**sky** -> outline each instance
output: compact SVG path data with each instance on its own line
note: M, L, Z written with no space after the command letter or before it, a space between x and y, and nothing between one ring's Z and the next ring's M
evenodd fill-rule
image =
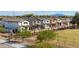
M19 16L32 13L36 15L49 15L58 14L62 14L72 16L77 12L75 11L13 11L15 12L11 11L0 11L0 16L14 16L12 15L17 16Z

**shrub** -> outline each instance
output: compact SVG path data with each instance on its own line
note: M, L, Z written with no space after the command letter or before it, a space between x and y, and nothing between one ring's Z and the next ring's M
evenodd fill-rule
M50 30L47 30L39 32L37 36L37 40L41 41L40 42L44 40L55 39L56 33L55 35L54 31Z
M4 32L5 31L4 27L0 26L0 32Z
M23 38L26 38L31 36L33 34L29 31L24 30L23 32L18 31L17 34L19 36Z

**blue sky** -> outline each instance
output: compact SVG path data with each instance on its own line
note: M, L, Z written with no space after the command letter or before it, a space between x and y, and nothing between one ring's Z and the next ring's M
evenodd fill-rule
M56 14L60 14L69 15L70 16L75 14L77 12L75 11L14 11L14 15L16 16L17 14L18 16L21 15L32 13L36 15L49 15ZM3 15L8 16L6 15L10 16L13 16L13 11L0 11L0 15Z

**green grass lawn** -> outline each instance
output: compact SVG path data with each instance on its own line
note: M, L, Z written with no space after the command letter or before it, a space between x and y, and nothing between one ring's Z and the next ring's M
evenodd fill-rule
M66 29L68 30L64 30L56 31L57 35L57 39L56 37L57 41L61 44L59 45L63 45L67 47L79 47L79 29Z

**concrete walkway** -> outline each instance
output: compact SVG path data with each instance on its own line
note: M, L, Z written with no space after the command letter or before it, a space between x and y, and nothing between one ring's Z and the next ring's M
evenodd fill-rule
M4 42L5 42L7 38L0 36L0 48L11 48L11 46L9 46L3 43Z
M12 47L17 48L19 48L23 46L24 45L16 43L10 42L8 42L7 38L0 36L0 48L14 48Z
M0 44L0 48L12 48L12 47L5 44Z
M29 38L25 38L23 42L22 43L22 39L17 38L16 40L12 39L10 40L14 41L12 40L19 42L21 41L21 43L15 43L17 44L13 43L7 43L7 39L9 39L1 36L0 37L0 48L14 48L12 47L17 48L21 48L25 46L26 48L27 46L25 45L32 45L35 40L36 40L36 36L33 36Z

